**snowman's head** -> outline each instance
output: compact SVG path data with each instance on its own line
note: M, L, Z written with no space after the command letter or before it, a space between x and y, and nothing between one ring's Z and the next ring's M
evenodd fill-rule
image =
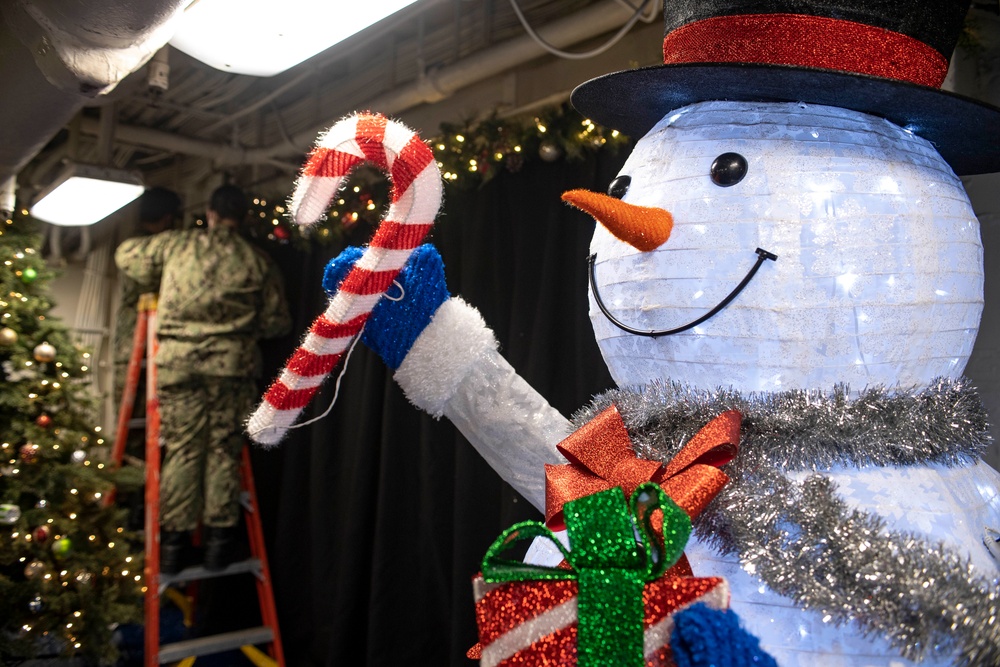
M590 250L594 256L590 314L599 346L616 383L624 387L668 378L702 388L733 387L744 391L823 388L846 381L856 390L868 385L921 386L936 377L961 375L974 343L982 309L982 253L978 223L960 181L929 142L888 121L856 111L796 103L702 102L671 112L640 140L610 189L614 199L589 200L582 205L599 219ZM696 322L729 296L759 260L760 270L729 304L702 323L675 334L648 337L627 330L668 331ZM755 252L759 248L778 257L771 262Z

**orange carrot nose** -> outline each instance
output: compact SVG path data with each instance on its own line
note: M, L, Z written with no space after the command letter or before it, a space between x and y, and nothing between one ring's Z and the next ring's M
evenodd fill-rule
M673 222L672 215L664 209L653 207L646 207L629 204L616 198L586 190L579 189L564 192L561 199L591 215L617 238L644 252L651 251L662 245L669 237L672 230Z

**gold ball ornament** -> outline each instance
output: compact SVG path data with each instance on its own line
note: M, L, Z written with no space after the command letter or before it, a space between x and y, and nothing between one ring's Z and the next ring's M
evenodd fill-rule
M33 579L41 575L45 570L45 565L42 561L35 559L26 564L24 571L24 576L28 579Z
M47 363L53 361L56 356L56 348L47 342L43 342L36 346L33 351L33 355L36 361L43 363Z
M18 339L18 335L16 331L8 327L0 328L0 347L9 347L15 345Z
M33 464L37 462L39 457L40 447L39 445L32 443L26 443L20 447L19 452L21 459L27 464Z

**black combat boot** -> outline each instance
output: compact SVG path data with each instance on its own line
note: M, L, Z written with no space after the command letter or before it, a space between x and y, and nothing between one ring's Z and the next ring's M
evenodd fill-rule
M179 573L185 565L185 561L190 544L190 535L188 531L172 531L162 530L160 534L160 573L170 575Z
M204 568L215 571L223 569L234 561L236 549L236 527L221 527L205 526L203 531L205 551L204 560Z

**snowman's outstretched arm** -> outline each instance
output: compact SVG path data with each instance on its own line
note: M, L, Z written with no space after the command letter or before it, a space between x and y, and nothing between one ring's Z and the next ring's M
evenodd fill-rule
M376 352L395 373L394 378L412 403L437 418L443 416L449 418L498 474L540 511L544 511L545 485L543 464L566 462L555 446L572 431L568 420L556 410L521 377L499 353L496 338L475 308L448 293L441 256L433 246L426 243L415 250L385 297L374 307L360 340ZM332 294L362 253L361 248L348 248L328 264L323 281L324 290Z

